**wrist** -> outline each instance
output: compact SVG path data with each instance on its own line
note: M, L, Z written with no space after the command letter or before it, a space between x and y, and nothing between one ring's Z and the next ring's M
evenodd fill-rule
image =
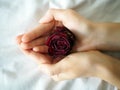
M106 54L99 53L99 54L101 58L99 60L99 57L96 63L95 62L95 67L96 69L94 73L94 77L97 77L102 79L103 80L104 80L109 83L118 87L120 87L120 73L119 72L120 68L118 67L120 64L119 60L116 59L110 56L104 55Z
M102 55L101 62L99 59L95 64L96 72L94 73L95 77L101 78L102 79L106 81L107 81L110 76L108 76L112 74L111 73L109 70L111 66L109 61L104 61L102 60L106 60ZM112 69L111 70L112 72Z
M109 43L107 41L109 40L107 40L109 37L108 31L105 26L100 24L101 23L95 23L95 22L91 25L93 25L93 29L94 33L93 37L94 39L93 40L94 48L98 50L106 50L106 46L107 47L106 45Z
M89 61L89 65L87 65L91 67L89 67L88 76L91 76L100 77L101 79L105 79L103 78L109 75L110 74L107 74L111 72L108 70L114 71L112 63L110 60L111 58L110 57L106 55L101 53L102 52L96 51L89 51L89 53L87 55L87 59L86 59L88 63ZM104 77L102 76L103 74L104 76Z
M118 50L116 51L120 50L120 45L119 41L120 35L119 36L120 32L120 24L114 23L94 23L93 26L94 26L94 30L96 35L94 40L95 44L95 48L99 50Z

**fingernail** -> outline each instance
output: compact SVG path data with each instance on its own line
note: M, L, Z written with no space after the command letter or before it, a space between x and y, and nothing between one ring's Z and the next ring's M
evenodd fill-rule
M42 23L48 23L48 21L49 23L48 18L46 18L45 16L43 17L37 22Z
M46 13L46 15L41 18L38 22L41 23L48 23L52 21L53 19L53 17L48 14L50 13Z
M33 50L34 51L36 52L40 50L36 47L34 47Z
M24 39L24 35L22 38L23 43L24 42L27 40Z

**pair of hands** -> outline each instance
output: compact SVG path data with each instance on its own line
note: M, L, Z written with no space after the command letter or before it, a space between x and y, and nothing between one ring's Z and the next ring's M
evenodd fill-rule
M43 72L48 74L56 81L71 79L79 77L83 77L96 76L97 73L98 75L98 67L99 67L101 63L108 63L108 60L105 59L109 58L113 58L112 57L105 55L95 50L100 48L98 48L99 43L102 39L105 36L101 37L102 33L96 29L96 27L94 23L88 20L81 16L77 13L72 10L51 9L46 13L46 14L40 21L39 24L40 22L39 26L28 32L24 34L17 36L16 40L18 44L19 47L23 53L29 57L33 58L35 60L39 63L40 68ZM55 60L50 56L48 54L48 48L45 44L46 41L49 34L55 26L63 26L63 25L73 32L76 37L76 41L72 51L75 52L65 57L61 60L59 62L59 58ZM102 61L105 60L107 61Z

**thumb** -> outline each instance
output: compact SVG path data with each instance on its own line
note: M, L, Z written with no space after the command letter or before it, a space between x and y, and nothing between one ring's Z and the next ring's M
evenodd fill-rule
M66 60L62 59L62 60L55 64L44 64L40 65L40 68L42 71L50 76L51 76L52 79L56 81L61 81L62 80L69 79L69 77L67 73L66 75L66 70L65 72L67 65L67 64Z
M61 67L59 67L55 64L41 64L40 66L40 70L44 73L50 75L48 76L53 76L62 72L60 70Z
M56 21L61 21L63 24L65 22L68 21L68 18L69 18L70 14L68 14L71 11L67 9L49 9L45 15L39 20L39 23L48 23L54 20L56 20ZM72 11L72 10L71 10ZM66 18L67 17L67 18Z
M53 21L57 21L61 22L64 26L71 30L76 30L76 27L78 29L80 25L82 25L84 22L83 21L86 21L87 23L87 20L81 16L76 12L70 9L49 9L45 15L46 16L42 16L44 17L40 19L39 22L40 23L48 23ZM82 19L82 22L81 21Z

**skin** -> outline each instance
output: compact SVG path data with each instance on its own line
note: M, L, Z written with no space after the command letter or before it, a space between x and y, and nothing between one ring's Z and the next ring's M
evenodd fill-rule
M40 21L38 26L34 29L21 35L17 36L16 40L19 47L24 54L36 60L39 65L41 70L45 73L51 76L55 81L59 81L69 79L73 79L79 77L91 77L91 76L100 78L106 81L111 84L116 86L120 89L120 69L119 64L120 66L120 61L117 59L113 57L104 54L96 50L120 51L120 39L119 41L120 35L120 24L118 23L100 23L92 22L79 15L79 14L74 11L69 9L65 10L61 9L50 9L46 14ZM54 59L48 55L48 48L45 44L45 42L47 38L49 33L51 33L53 28L56 26L62 26L64 25L65 26L75 34L76 38L76 42L74 46L71 54L67 56L62 59L60 58ZM69 17L69 22L68 20Z

